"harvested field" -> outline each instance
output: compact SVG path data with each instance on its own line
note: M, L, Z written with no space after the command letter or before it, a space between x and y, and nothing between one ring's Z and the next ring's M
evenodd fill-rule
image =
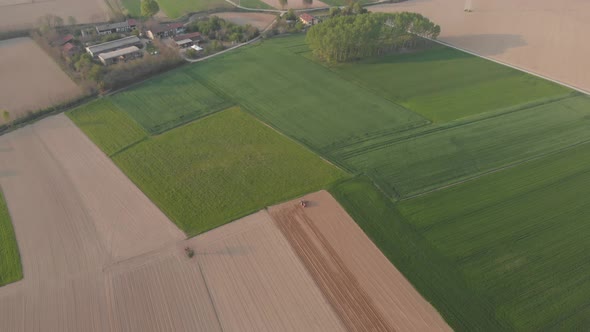
M387 259L332 197L324 191L302 197L309 203L304 209L299 204L299 200L289 202L269 208L270 214L298 254L314 278L349 330L356 331L370 330L375 331L410 330L414 331L451 330L431 305L423 299L420 295L403 276Z
M464 13L465 0L435 0L419 1L413 0L404 3L373 6L369 10L377 12L407 11L418 12L430 18L442 26L441 40L449 43L532 71L590 91L590 64L587 60L587 56L590 52L590 45L579 41L586 40L586 32L590 30L590 2L583 0L565 0L561 1L541 0L514 1L510 0L483 1L473 0L473 13Z
M227 12L225 13L218 13L214 14L214 15L233 23L240 25L245 25L249 24L257 28L262 31L271 24L277 15L260 13L236 12Z
M44 0L40 1L32 0L0 0L0 31L21 30L33 27L41 16L48 14L58 15L67 21L68 16L72 16L80 23L103 22L109 20L109 10L104 0Z
M0 74L0 87L0 111L7 110L13 120L30 112L45 108L77 97L83 94L81 90L41 48L36 45L34 41L29 38L17 38L0 41ZM4 7L0 7L0 18L4 13ZM5 120L0 115L0 125Z

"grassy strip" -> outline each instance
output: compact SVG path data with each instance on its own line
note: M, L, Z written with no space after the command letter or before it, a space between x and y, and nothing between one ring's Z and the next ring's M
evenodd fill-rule
M463 276L452 263L438 252L417 232L410 226L398 212L394 205L366 178L358 178L338 184L330 190L333 195L392 263L403 273L423 296L434 305L449 324L456 330L477 331L497 331L507 329L494 315L492 304L484 297L471 292Z
M18 246L8 210L1 189L0 191L0 286L2 286L22 279L23 275Z
M199 234L269 205L320 189L346 176L344 172L330 165L306 149L261 123L246 113L236 108L232 108L147 140L118 153L113 158L116 164L182 229L190 236Z
M75 109L66 113L75 124L109 156L133 144L146 138L148 134L137 123L126 114L120 111L109 99L103 98Z
M188 13L197 12L201 12L215 10L220 8L224 8L231 9L232 7L230 4L223 0L200 0L196 1L192 0L160 0L158 2L162 11L170 18L177 18L182 16Z

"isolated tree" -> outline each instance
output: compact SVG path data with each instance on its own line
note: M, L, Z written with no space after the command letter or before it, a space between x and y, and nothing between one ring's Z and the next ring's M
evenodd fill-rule
M8 123L10 120L10 114L7 110L3 110L2 113L2 117L5 123Z
M159 6L157 2L154 0L142 0L141 3L141 15L145 17L152 17L156 14L157 14L159 10Z
M288 4L288 0L279 0L279 4L280 4L282 10L283 8L283 11Z
M293 9L291 8L290 8L285 15L285 19L289 21L293 21L297 20L297 17Z
M303 3L306 8L310 8L312 6L313 2L313 0L303 0Z
M68 24L68 25L72 26L77 24L77 21L75 17L73 16L68 16L67 20Z

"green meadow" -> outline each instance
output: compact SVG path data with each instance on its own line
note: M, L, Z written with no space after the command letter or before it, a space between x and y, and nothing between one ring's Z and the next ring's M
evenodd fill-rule
M0 189L0 286L2 286L22 279L23 275L19 251L13 227L6 203L4 199L2 191Z

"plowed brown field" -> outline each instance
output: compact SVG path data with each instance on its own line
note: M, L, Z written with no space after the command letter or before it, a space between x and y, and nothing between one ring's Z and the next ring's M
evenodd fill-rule
M5 0L0 0L0 31L25 29L33 27L41 16L51 14L59 16L67 22L68 17L72 16L80 23L103 22L108 20L108 8L104 0Z
M371 6L370 11L381 12L411 11L421 13L441 25L442 31L439 39L459 47L490 57L575 86L590 92L590 61L587 60L590 53L590 44L583 42L590 27L590 2L585 0L563 0L559 1L545 0L496 0L492 1L480 0L472 0L472 13L464 13L465 0L411 0L403 3Z
M81 95L82 91L40 47L30 38L17 38L0 41L0 111L6 110L10 112L11 121L24 115L29 111L34 111L75 98ZM3 7L0 7L0 18L3 14ZM0 125L4 120L0 115Z
M425 300L387 259L332 197L325 190L304 197L309 203L305 209L298 205L299 201L288 202L269 209L271 215L300 257L349 330L360 331L430 331L437 330L446 331L451 330L434 308Z

